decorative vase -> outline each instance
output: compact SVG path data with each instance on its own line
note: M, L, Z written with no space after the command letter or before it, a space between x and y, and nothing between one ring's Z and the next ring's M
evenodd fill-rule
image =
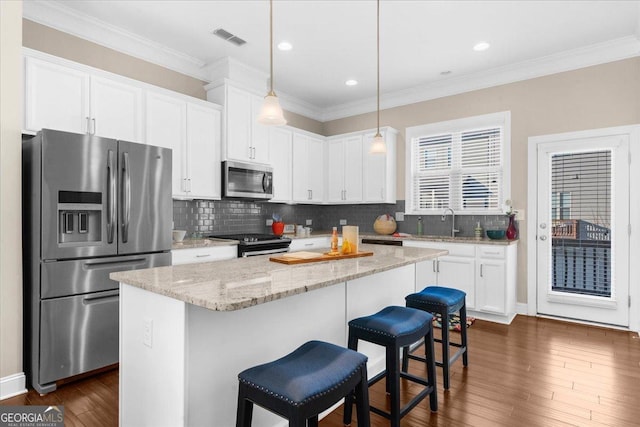
M509 223L506 232L506 236L508 240L513 240L517 238L517 229L515 225L515 216L516 215L512 214L508 216L509 218Z
M284 228L284 222L275 222L275 220L272 224L272 230L273 234L277 236L281 236L283 234Z

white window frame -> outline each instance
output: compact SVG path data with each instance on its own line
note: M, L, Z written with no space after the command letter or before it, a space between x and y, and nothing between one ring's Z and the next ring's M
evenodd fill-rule
M406 128L405 161L405 213L416 215L442 215L442 209L418 209L414 204L413 196L414 192L413 185L414 165L413 140L424 136L451 133L462 132L472 129L496 127L500 126L503 130L502 165L503 165L502 174L501 196L496 209L464 210L465 215L505 214L502 208L506 200L510 199L511 170L510 166L511 162L510 154L511 150L511 118L510 111L494 113L410 127Z

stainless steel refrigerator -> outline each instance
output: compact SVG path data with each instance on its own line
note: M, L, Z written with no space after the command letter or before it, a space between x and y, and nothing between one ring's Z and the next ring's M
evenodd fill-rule
M47 393L56 389L56 381L118 363L119 284L108 278L110 272L171 265L172 217L171 180L172 150L148 145L45 129L23 144L23 263L25 314L25 367L30 385L40 393Z

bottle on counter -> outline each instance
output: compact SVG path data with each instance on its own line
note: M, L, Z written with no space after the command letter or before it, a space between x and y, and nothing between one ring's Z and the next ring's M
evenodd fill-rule
M422 217L418 217L417 224L417 235L422 235L423 233L423 226Z
M333 227L333 229L331 239L331 252L337 252L338 250L338 238L337 227Z
M477 224L474 230L475 236L476 239L478 240L482 239L483 235L483 230L481 226L480 227L480 222L477 222Z

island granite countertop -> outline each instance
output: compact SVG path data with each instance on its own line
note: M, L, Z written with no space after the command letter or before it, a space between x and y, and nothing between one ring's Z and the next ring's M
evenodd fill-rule
M446 250L378 245L361 245L359 250L375 252L373 256L296 265L285 265L269 261L269 256L259 256L206 263L159 267L148 269L110 273L110 279L215 311L234 311L321 288L415 263L432 259L448 254Z

